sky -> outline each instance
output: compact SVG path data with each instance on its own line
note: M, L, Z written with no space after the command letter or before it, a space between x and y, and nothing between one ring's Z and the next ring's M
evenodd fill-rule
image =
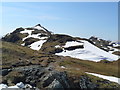
M14 30L19 27L23 27L23 28L35 26L36 24L40 24L49 30L55 33L66 34L78 37L87 38L88 38L92 36L96 36L107 40L114 40L114 41L118 40L118 3L116 2L2 2L4 3L0 4L0 8L2 8L2 10L0 10L0 15L2 15L2 23L0 28L2 31L0 32L0 36L2 36Z

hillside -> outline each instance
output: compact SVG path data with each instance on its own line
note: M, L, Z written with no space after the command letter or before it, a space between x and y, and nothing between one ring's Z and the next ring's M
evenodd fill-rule
M24 28L18 28L18 29L2 38L2 61L1 72L2 70L1 76L3 77L1 82L0 87L9 88L31 88L36 87L36 89L43 89L50 88L54 89L59 88L63 89L70 88L88 89L107 88L116 88L116 90L119 86L118 82L113 80L108 80L102 77L100 78L88 73L94 73L104 75L108 77L111 76L114 78L120 78L118 74L118 63L120 60L118 60L117 55L114 55L101 49L90 40L89 39L79 38L61 34L54 34L49 31L43 27L39 24L34 27ZM7 86L4 85L6 84ZM7 87L10 86L12 87Z
M75 58L87 60L97 61L95 62L102 60L107 60L111 61L118 60L119 50L118 52L119 47L113 43L111 43L111 42L96 38L97 37L91 37L90 39L78 38L73 37L68 35L58 34L54 34L49 31L45 28L39 24L33 27L25 28L17 28L16 30L2 38L2 40L9 42L12 42L20 45L29 47L34 50L39 50L37 51L43 52L49 54L53 54L65 56L69 56ZM117 55L112 55L115 54Z

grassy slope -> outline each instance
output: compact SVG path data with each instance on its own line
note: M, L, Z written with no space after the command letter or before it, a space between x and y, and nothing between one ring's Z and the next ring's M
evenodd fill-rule
M71 70L72 71L73 69L73 71L77 70L77 72L82 71L97 72L102 74L109 75L120 77L120 76L118 76L118 61L120 61L120 60L108 63L96 62L84 60L76 59L68 57L62 57L62 58L55 56L48 55L42 54L36 51L30 49L26 47L21 47L23 46L16 45L12 43L4 42L2 42L2 49L3 53L2 60L3 58L2 64L3 62L3 67L5 67L7 65L13 64L21 61L22 62L27 62L25 63L29 62L34 63L38 64L36 63L42 63L39 61L49 60L53 59L55 61L60 61L57 63L61 66L64 66Z
M40 64L44 66L46 66L52 62L53 64L54 67L55 65L56 70L61 71L66 71L70 77L79 77L81 75L86 75L84 72L92 72L101 74L105 75L109 75L119 77L120 77L120 76L118 76L118 63L120 60L109 63L96 62L84 60L76 59L68 57L57 56L53 55L49 55L42 53L40 53L37 51L32 50L27 47L20 46L12 43L6 42L2 42L2 52L3 50L2 55L3 53L2 58L2 65L3 63L2 67L5 68L10 68L15 66L13 65L18 65L14 67L16 67L25 65L38 64ZM94 79L91 80L95 81L100 79L101 81L102 79L89 75L86 76L88 76ZM64 69L60 68L60 66L65 66L66 68ZM102 86L100 87L103 87L102 83L101 84Z
M39 57L42 55L40 54L36 51L32 50L31 49L27 47L23 47L15 44L13 43L6 42L2 42L2 65L3 63L2 67L4 68L11 67L13 65L19 63L17 64L22 64L22 63L26 65L32 63L33 65L35 61L34 60L34 59L39 61Z
M78 73L82 71L85 72L83 71L87 72L100 73L100 74L113 76L120 77L118 74L118 69L119 71L118 66L118 61L110 62L111 63L96 62L85 60L76 59L67 57L65 60L59 63L60 66L65 66L67 71L68 69L71 73L72 70L75 74L75 72Z

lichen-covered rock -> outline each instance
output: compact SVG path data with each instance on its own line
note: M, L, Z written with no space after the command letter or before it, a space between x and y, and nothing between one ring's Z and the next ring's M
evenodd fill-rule
M33 86L33 87L37 87L41 89L46 88L53 88L53 90L57 89L58 88L70 88L69 81L67 77L67 74L65 72L61 72L55 71L55 70L51 68L51 69L37 65L32 65L30 66L22 67L14 68L14 70L11 70L14 72L8 73L8 75L6 77L7 81L6 83L10 84L8 85L19 83L21 80L21 82L29 84Z
M81 89L96 89L97 87L97 85L91 81L91 79L86 76L80 76L80 79L79 84Z

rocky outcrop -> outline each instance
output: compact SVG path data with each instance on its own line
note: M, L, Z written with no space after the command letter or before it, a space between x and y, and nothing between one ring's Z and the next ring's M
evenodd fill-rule
M119 87L115 84L112 84L111 82L107 80L99 79L94 82L93 82L92 78L91 78L86 75L81 75L80 77L76 76L69 77L67 72L62 72L54 70L54 68L49 66L48 67L44 67L40 65L32 65L30 66L17 67L11 70L11 72L6 73L6 74L3 79L2 83L9 85L14 85L20 82L23 82L25 84L29 84L33 87L36 87L40 89L41 90L41 89L45 89L58 90L58 89L63 90L78 89L82 90L85 89L89 90L90 88L91 90L98 89L100 85L104 84L107 89L108 85L110 88L117 88ZM4 71L6 70L5 68Z
M39 41L39 39L30 37L31 38L28 38L24 40L25 46L31 45L33 43L37 41Z
M67 35L57 34L55 34L51 36L48 40L48 42L54 42L52 41L56 42L56 41L60 43L64 43L68 41L72 41L76 40L72 37Z
M16 43L18 41L24 39L22 38L26 36L26 34L22 35L24 34L20 34L20 30L21 31L25 30L22 28L17 28L16 30L11 33L6 35L7 36L2 37L2 40L9 42Z
M110 52L110 48L107 46L112 46L111 41L100 39L97 37L91 36L89 39L93 44L102 49L108 52L109 50Z
M0 75L4 76L8 74L8 73L12 71L11 69L1 69L0 71Z
M55 48L48 53L52 54L59 53L63 51L63 49L61 48Z
M116 51L114 52L112 53L114 54L120 56L120 51Z
M80 76L80 79L79 84L81 89L97 89L98 85L92 82L91 79L86 76Z
M31 65L33 66L28 66L15 68L11 71L14 71L12 72L7 75L6 74L6 79L3 80L8 80L5 82L8 83L10 85L11 83L15 84L20 82L21 80L21 82L29 84L33 86L33 87L37 87L41 89L46 88L52 88L54 89L61 88L65 89L63 88L70 88L69 82L67 76L68 75L64 72L60 72L56 71L51 68L47 68L37 65ZM16 74L16 75L14 74L15 72ZM6 81L2 81L4 82Z
M47 29L43 27L39 24L34 27L24 28L21 28L23 27L18 28L14 31L13 32L8 34L3 37L2 38L3 41L5 41L19 44L20 45L24 43L25 43L25 46L27 46L39 40L44 40L42 38L46 37L47 38L51 36L51 32L47 30ZM27 32L22 33L20 32L25 31ZM23 39L26 37L26 38L24 41ZM32 32L29 32L30 31Z
M56 45L60 45L61 46L66 45L64 44L68 41L73 41L77 40L73 37L67 35L59 34L52 34L44 44L41 49L42 51L48 54L53 54L62 52L64 50L61 48L55 48Z
M85 47L82 45L76 45L78 46L73 46L65 48L63 49L68 50L70 50L68 51L73 50L83 48Z

